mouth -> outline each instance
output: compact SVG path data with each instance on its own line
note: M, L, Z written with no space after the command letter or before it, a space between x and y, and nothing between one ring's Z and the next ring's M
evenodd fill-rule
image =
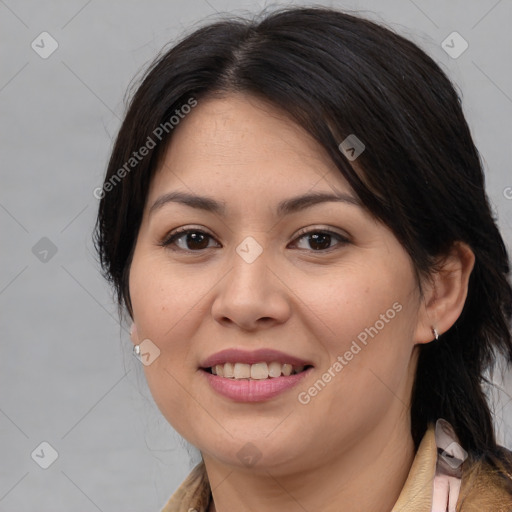
M201 369L206 372L217 376L235 380L263 380L289 376L301 373L313 367L310 365L294 365L290 363L281 363L277 361L266 362L262 361L254 364L243 363L239 362L228 362Z
M263 380L289 376L301 373L305 371L313 366L311 362L273 349L262 349L251 351L233 348L224 350L213 355L205 359L200 366L201 370L216 376L236 380L246 379L255 380Z
M213 391L233 401L240 402L263 402L274 398L298 385L314 368L313 364L309 361L271 349L261 349L253 351L249 351L238 349L228 349L217 353L205 359L198 368L205 377L208 384Z

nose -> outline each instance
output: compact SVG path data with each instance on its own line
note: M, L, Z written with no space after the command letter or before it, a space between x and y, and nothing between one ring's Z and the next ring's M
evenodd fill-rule
M237 254L233 257L233 268L220 283L211 310L213 319L227 327L237 327L246 331L253 331L264 328L268 328L286 322L290 315L290 290L277 271L269 267L269 262L264 251L257 259L249 263Z

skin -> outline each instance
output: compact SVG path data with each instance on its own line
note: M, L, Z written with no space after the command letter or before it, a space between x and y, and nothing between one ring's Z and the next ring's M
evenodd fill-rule
M160 355L144 369L152 395L167 421L202 453L215 501L210 511L361 510L389 512L399 495L415 455L410 429L409 406L419 344L433 341L432 325L441 333L450 328L462 310L474 257L467 247L457 243L439 272L423 283L421 295L410 257L387 226L375 220L362 206L343 202L325 202L280 218L274 212L279 201L313 191L355 195L321 147L303 130L272 105L240 93L205 99L178 125L150 188L128 278L134 321L133 343L149 338L160 349ZM270 347L313 362L314 370L297 386L266 402L236 403L212 391L198 366L205 358L221 350L234 347L248 350ZM308 390L366 328L374 325L396 302L403 307L308 404L299 403L298 394ZM226 203L225 216L176 203L168 203L150 213L150 207L159 197L174 190L207 196ZM171 246L161 246L168 234L181 226L209 234L200 246L185 235ZM247 263L235 250L248 235L254 238L264 251L253 263ZM236 454L250 442L257 447L260 459L250 468ZM298 232L303 228L316 234L331 231L349 239L345 243L334 235L322 245Z

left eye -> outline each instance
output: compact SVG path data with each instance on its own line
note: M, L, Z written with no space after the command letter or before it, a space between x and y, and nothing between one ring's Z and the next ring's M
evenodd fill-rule
M313 252L318 252L327 250L333 248L330 244L333 240L333 238L338 240L340 245L346 245L349 241L347 238L337 233L330 231L325 231L318 230L314 231L305 232L296 239L299 240L309 238L308 242L311 247L317 247Z
M171 248L172 245L178 246L179 249L194 252L210 248L209 241L214 238L204 231L196 229L185 229L172 234L161 243L162 246ZM341 246L349 243L348 239L340 234L326 230L312 230L307 232L303 232L296 240L309 239L308 244L313 248L313 252L318 252L325 251L332 248L331 242L336 238ZM180 241L182 246L180 248Z

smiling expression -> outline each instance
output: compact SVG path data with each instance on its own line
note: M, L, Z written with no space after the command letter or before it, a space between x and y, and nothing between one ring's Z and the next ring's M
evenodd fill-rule
M154 399L172 427L207 456L231 465L242 465L239 452L249 441L259 448L262 464L268 468L312 467L351 449L373 430L405 418L415 369L415 347L421 314L421 299L411 259L391 231L367 212L320 145L276 108L252 96L232 94L203 100L175 129L163 160L152 181L130 269L129 288L139 340L149 339L160 349L160 356L144 369ZM312 398L305 404L297 399L302 391ZM391 307L395 312L392 318L381 319ZM371 333L364 344L360 342L362 332ZM307 392L316 385L317 392Z

